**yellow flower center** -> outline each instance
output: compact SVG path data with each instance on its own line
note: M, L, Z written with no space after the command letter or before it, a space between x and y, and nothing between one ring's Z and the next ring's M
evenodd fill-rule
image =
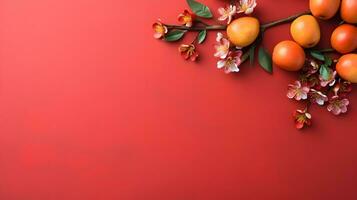
M243 4L241 8L242 8L243 11L245 11L249 8L248 4Z
M186 14L183 18L183 20L185 23L190 22L192 21L191 16L187 15Z
M234 63L234 59L232 57L228 57L226 60L226 66L231 65Z
M164 27L160 25L156 25L155 28L155 32L160 33L164 33L165 31Z
M218 51L227 51L228 49L225 45L221 45L218 47Z

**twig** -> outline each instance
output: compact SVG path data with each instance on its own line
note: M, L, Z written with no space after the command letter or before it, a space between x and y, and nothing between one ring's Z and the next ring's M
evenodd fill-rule
M195 19L194 21L198 23L200 23L206 26L210 26L210 24L208 24L200 19Z
M262 25L261 28L263 31L271 27L286 23L290 22L303 15L310 14L312 13L309 11L308 11L298 14L282 19L278 20Z
M192 31L212 30L226 30L227 26L228 25L209 25L204 22L200 20L195 20L205 26L195 26L189 27L181 25L175 25L165 24L165 26L169 29L185 30ZM290 22L303 15L310 14L310 13L311 12L308 11L298 14L282 19L278 20L265 24L261 25L261 31L263 32L267 29L278 25Z
M194 31L211 30L224 30L228 27L225 25L214 25L204 26L200 27L202 26L191 27L175 25L171 25L165 24L165 26L169 29L185 30Z

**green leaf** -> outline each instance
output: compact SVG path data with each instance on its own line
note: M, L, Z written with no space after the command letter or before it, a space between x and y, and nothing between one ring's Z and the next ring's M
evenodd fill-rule
M213 16L209 8L201 3L198 2L194 0L187 0L187 2L192 11L198 16L205 18L212 18Z
M207 32L208 31L204 30L200 32L198 36L198 42L199 44L203 43L206 37L207 33Z
M255 49L255 45L253 46L249 49L250 66L251 65L255 64L254 63Z
M321 77L325 80L328 80L330 76L331 70L325 65L321 65L320 68L319 72L320 72Z
M327 66L331 66L332 64L332 59L330 57L326 56L324 56L325 58L325 65Z
M259 62L259 63L263 69L269 73L272 73L273 69L272 68L272 61L271 57L267 51L262 47L260 47L259 50L258 54Z
M324 54L320 53L322 52L316 51L311 51L310 54L311 56L321 61L325 61L325 57Z
M175 30L173 31L172 31L167 34L166 35L164 39L166 40L164 41L172 42L176 41L182 38L185 33L185 31L179 30Z

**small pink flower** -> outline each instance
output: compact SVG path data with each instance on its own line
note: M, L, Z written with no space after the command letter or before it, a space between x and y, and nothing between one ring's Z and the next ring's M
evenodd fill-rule
M217 37L216 40L218 43L219 44L215 45L216 53L213 55L216 57L218 57L222 59L226 58L229 52L230 44L229 40L223 37L222 33L217 33Z
M165 36L165 35L168 31L167 27L164 25L159 21L155 22L157 23L154 23L152 27L153 27L155 33L154 34L154 38L159 39Z
M227 20L227 24L229 24L231 21L233 17L236 13L236 6L232 5L228 6L225 10L225 8L219 8L218 11L221 16L218 19L218 20L223 21Z
M195 15L191 13L188 10L184 10L184 12L180 14L179 13L178 20L178 21L182 24L188 27L191 27L192 26Z
M349 104L349 100L345 98L343 99L337 96L333 96L330 100L328 105L327 108L328 111L333 113L334 115L338 115L342 113L346 113L347 111L347 107Z
M190 59L192 61L196 61L196 60L198 56L198 52L197 54L196 49L194 45L192 44L181 44L179 47L179 51L183 57L187 60Z
M328 79L326 81L320 74L319 78L320 80L320 84L322 87L326 87L327 85L332 86L335 84L336 80L335 78L337 73L335 70L334 72L330 73L330 75Z
M244 13L248 15L249 14L253 13L254 9L257 5L256 0L240 0L238 9L237 13Z
M310 90L309 87L305 86L302 86L300 81L295 81L295 83L293 84L289 84L288 86L288 90L287 97L291 99L294 98L298 101L302 99L307 99L309 90Z
M317 104L321 106L324 105L325 102L328 101L328 97L324 94L321 92L314 89L310 89L309 96L310 94L310 98L312 102Z
M293 113L294 121L295 119L295 124L297 129L301 129L305 127L305 125L308 126L312 125L311 124L311 118L312 118L311 114L306 111L306 109L304 110L297 110Z
M228 73L226 74L233 72L239 72L239 68L238 67L241 63L241 58L242 54L243 54L241 50L239 50L235 52L230 52L226 58L217 62L217 68L219 69L223 68L225 69L225 73Z

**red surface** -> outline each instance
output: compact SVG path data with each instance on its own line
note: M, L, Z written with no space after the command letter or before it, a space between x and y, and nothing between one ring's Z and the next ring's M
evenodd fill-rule
M0 187L0 200L112 200L212 200L281 199L298 200L357 199L357 148L356 121L357 89L351 98L351 106L348 114L337 118L321 108L312 108L313 126L304 132L295 131L291 117L292 110L300 106L285 98L287 84L296 78L296 74L275 69L274 76L269 75L258 67L242 66L240 74L226 75L214 67L216 59L212 57L215 34L211 32L205 45L199 47L201 61L197 63L186 62L177 54L177 44L168 44L152 39L151 24L159 17L173 24L178 13L187 7L184 0L169 1L155 0L120 1L114 0L1 0L0 5ZM285 17L307 9L308 0L259 0L257 14L263 22ZM271 51L278 41L289 38L288 24L268 31L263 44ZM223 1L211 0L206 2L215 11ZM331 28L324 22L325 41Z

